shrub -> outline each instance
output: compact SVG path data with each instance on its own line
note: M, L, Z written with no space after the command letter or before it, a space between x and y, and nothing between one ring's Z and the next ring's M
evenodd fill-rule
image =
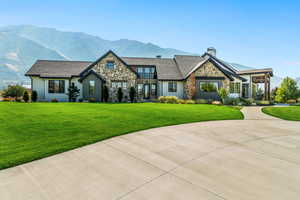
M119 102L122 102L123 97L123 93L122 88L118 88L117 93L117 97Z
M26 90L23 95L23 100L27 103L29 100L29 95L27 90Z
M195 104L195 101L193 100L186 100L185 103L188 104Z
M237 104L241 101L237 98L234 98L228 97L224 100L224 105L239 105Z
M81 98L77 101L82 102L83 102L83 99Z
M96 102L96 98L90 98L87 100L91 103L95 103Z
M186 104L186 101L182 99L180 99L176 102L179 104Z
M68 93L67 94L69 98L69 102L76 102L77 97L79 96L80 91L81 90L76 87L78 86L75 86L74 82L73 85L72 83L68 89Z
M256 104L259 106L266 106L274 104L270 101L256 101Z
M222 105L222 102L218 101L213 101L212 104L215 105Z
M210 104L215 100L213 99L207 99L207 103Z
M109 91L107 86L105 85L103 88L103 98L104 102L108 102L109 96Z
M55 103L59 102L58 99L54 98L50 100L52 101L51 102Z
M8 102L10 102L14 100L14 98L9 97L5 97L4 96L3 101Z
M287 77L282 81L280 86L276 92L275 100L278 102L287 102L288 99L296 99L298 95L298 91L297 82L291 78Z
M287 100L288 105L289 104L293 104L297 103L297 100L295 99L291 99Z
M196 104L208 104L208 101L205 99L198 99L194 102L196 102Z
M175 96L161 96L160 98L159 96L159 101L162 103L173 103L173 104L178 102L178 98Z
M23 96L25 89L25 88L19 85L12 85L8 86L8 88L4 90L3 95L5 97L13 97L18 98Z
M37 91L33 90L35 91L32 91L31 100L32 102L36 102L38 97Z
M129 93L130 101L133 103L135 99L136 93L136 91L134 87L131 87Z
M228 92L225 88L221 88L218 92L218 94L224 104L225 99L227 98L229 93Z
M249 99L240 98L240 101L243 105L248 106L252 104L253 102Z

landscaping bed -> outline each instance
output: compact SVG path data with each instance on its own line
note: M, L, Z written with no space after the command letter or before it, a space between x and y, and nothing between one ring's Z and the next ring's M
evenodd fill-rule
M300 121L300 106L288 106L286 107L271 107L263 108L262 111L266 114L286 120L299 121Z
M99 141L112 137L140 130L171 125L194 122L216 120L243 119L243 116L239 109L225 106L209 105L187 105L151 103L119 104L91 103L28 103L6 102L0 102L0 170L9 167L62 152Z

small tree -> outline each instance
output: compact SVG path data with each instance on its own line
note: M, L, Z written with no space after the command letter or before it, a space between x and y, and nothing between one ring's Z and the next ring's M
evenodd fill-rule
M81 89L76 88L78 87L74 85L76 84L71 84L68 89L68 94L70 103L71 102L76 102L77 97L79 96L80 90Z
M278 102L285 102L290 99L296 99L298 95L298 91L297 82L291 78L287 77L282 81L282 82L280 86L276 92L275 100Z
M19 85L11 85L5 90L4 91L3 96L6 97L13 97L17 99L20 97L22 97L24 93L25 89L25 88Z
M130 100L133 104L135 98L136 92L135 88L133 87L131 87L129 92Z
M105 85L103 88L103 98L104 102L108 102L109 96L109 91L107 86Z
M35 91L32 91L31 97L31 101L34 102L36 102L38 97L37 91L33 90Z
M225 100L228 96L229 93L228 92L225 88L221 88L218 92L218 96L219 95L221 99L223 104L224 104Z
M29 100L29 95L27 90L26 89L23 95L23 100L27 103Z
M117 95L118 101L121 102L122 102L123 97L123 93L122 88L118 88Z

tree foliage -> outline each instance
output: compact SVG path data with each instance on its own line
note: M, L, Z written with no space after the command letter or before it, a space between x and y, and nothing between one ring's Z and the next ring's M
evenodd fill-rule
M297 82L291 78L287 77L282 81L282 82L279 88L277 89L275 99L278 102L287 102L287 100L291 99L295 99L298 97L299 93L297 85Z
M108 102L109 96L109 91L107 86L105 85L103 88L103 98L104 102Z
M134 87L131 87L129 92L130 100L133 104L136 94L136 91Z
M33 90L35 91L32 91L31 97L31 101L34 102L36 102L38 97L37 91Z
M29 95L27 90L26 89L23 95L23 100L27 103L29 100Z
M19 85L11 85L9 86L8 87L8 88L4 90L3 95L5 97L11 97L18 98L23 96L24 92L26 89L23 87Z
M123 93L122 88L118 88L117 95L118 101L121 102L122 102L123 97Z
M222 100L223 104L226 98L227 98L229 93L228 92L225 88L221 88L218 92L218 94Z
M72 102L76 102L76 100L80 93L80 89L76 88L78 87L74 85L76 84L71 84L68 89L68 93L69 101Z

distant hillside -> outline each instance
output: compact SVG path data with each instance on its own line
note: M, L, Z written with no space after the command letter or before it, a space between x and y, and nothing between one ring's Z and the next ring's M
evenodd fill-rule
M155 57L156 55L160 55L164 57L171 57L176 54L190 54L183 51L167 48L162 48L156 45L149 43L144 43L137 41L124 39L113 41L103 39L99 37L83 33L69 32L64 32L49 28L44 28L25 25L27 26L16 26L0 27L0 87L7 83L15 82L16 81L20 82L28 79L23 75L37 59L75 60L81 60L94 61L110 49L114 51L121 56Z
M50 28L44 28L27 25L15 26L0 27L0 89L5 85L12 83L21 83L30 80L23 75L32 65L37 59L62 60L79 60L94 61L110 49L114 51L121 56L150 57L155 57L156 55L160 55L164 57L172 57L176 54L186 55L191 54L180 50L167 48L163 48L151 43L145 43L133 40L124 39L113 41L103 39L99 37L90 35L85 33L73 32L65 32ZM237 69L242 70L253 69L253 67L246 66L241 64L231 63ZM275 76L272 80L272 87L278 86L281 82L281 78Z

